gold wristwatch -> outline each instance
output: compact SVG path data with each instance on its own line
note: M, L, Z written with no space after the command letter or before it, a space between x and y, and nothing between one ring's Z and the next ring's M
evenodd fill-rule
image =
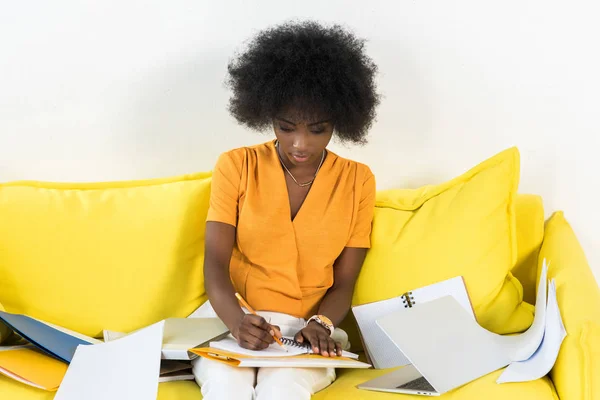
M327 317L323 315L315 315L313 316L307 320L307 325L312 321L316 322L325 328L330 332L330 336L333 334L334 330L334 326L331 320Z

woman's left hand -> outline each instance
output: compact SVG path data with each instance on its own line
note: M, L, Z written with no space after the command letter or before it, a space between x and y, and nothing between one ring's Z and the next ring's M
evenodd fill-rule
M330 331L315 321L311 321L308 325L297 333L294 338L297 341L301 343L307 341L311 344L314 353L318 354L319 353L326 357L342 356L342 352L341 345L333 340L330 336Z

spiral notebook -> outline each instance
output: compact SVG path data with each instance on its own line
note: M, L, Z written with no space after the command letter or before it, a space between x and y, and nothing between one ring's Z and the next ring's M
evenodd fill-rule
M190 351L198 355L240 367L322 367L345 368L368 368L372 365L358 361L358 355L344 350L341 357L326 357L314 354L309 343L300 343L288 337L283 337L281 340L288 350L287 352L275 343L263 350L251 350L240 347L235 339L230 337L221 340L212 342L208 348L191 349Z
M398 297L385 300L352 307L352 311L356 319L363 345L369 361L375 369L384 369L411 364L407 358L388 337L377 324L376 320L394 312L414 307L420 303L425 303L449 295L455 298L462 307L467 310L470 316L475 319L474 313L463 278L459 276L407 292Z

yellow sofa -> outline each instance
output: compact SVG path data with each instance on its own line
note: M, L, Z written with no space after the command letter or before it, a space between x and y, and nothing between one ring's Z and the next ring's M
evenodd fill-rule
M531 399L600 400L600 291L572 229L559 211L546 222L540 196L516 194L518 179L518 153L513 149L489 160L460 177L440 185L423 187L417 190L379 192L371 249L356 287L355 304L390 295L463 271L479 323L498 333L513 333L525 330L531 322L536 283L542 258L550 259L549 278L556 280L559 305L568 334L553 370L543 379L525 383L495 384L500 370L444 395L447 399ZM202 274L204 227L210 189L210 172L172 178L143 181L82 184L19 182L0 184L0 303L7 311L23 313L98 338L103 329L130 331L167 317L188 315L206 300ZM316 394L314 399L406 399L414 397L357 390L355 385L388 371L376 370L339 370L337 380L328 388ZM21 400L51 400L55 394L32 388L0 375L0 399ZM197 384L189 382L160 383L159 400L202 399ZM347 330L355 351L362 350L351 314L342 325ZM414 246L434 245L441 237L444 241L437 259ZM402 270L404 264L431 259L425 271ZM394 260L386 260L385 255L399 248ZM462 235L469 238L469 243L451 242ZM472 260L464 254L471 248L476 256ZM403 257L416 257L399 264L394 263ZM447 267L459 263L458 270Z

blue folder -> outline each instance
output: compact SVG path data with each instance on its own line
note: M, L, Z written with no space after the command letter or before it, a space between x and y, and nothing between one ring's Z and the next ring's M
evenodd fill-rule
M16 314L0 311L0 319L13 330L30 343L54 357L70 364L78 345L90 345L91 343L58 330L50 326L24 315Z

